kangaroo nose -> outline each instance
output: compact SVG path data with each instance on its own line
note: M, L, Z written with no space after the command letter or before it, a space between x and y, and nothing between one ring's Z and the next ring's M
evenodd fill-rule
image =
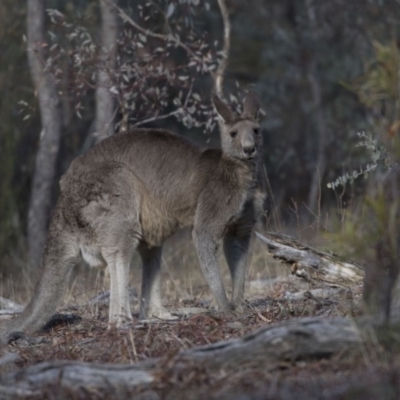
M254 156L254 155L256 151L255 147L253 146L247 146L243 148L243 150L244 154L248 157L250 157Z

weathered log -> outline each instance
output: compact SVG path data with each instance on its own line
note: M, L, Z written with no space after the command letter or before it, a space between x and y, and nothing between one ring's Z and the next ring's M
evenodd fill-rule
M355 263L341 260L338 256L333 254L314 249L295 240L285 235L274 233L268 233L269 238L257 232L255 232L257 238L267 245L269 253L275 258L282 260L286 264L290 265L292 274L308 280L315 280L345 287L362 281L364 276L364 272L362 267Z
M177 379L195 368L201 368L212 374L224 371L225 373L260 368L264 370L273 370L285 363L327 357L339 352L357 348L362 342L362 336L352 320L343 318L333 319L308 318L306 319L294 320L281 324L263 328L242 338L220 342L183 351L171 358L156 359L131 365L95 364L71 361L61 361L45 362L0 376L1 392L38 393L46 388L56 385L63 390L74 392L82 389L99 391L118 388L119 390L150 389Z

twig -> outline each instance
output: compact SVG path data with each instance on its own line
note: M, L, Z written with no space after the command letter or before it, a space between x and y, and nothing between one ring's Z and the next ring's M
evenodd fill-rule
M191 84L184 103L183 106L169 113L161 115L162 116L154 116L144 120L136 122L136 123L131 125L132 128L140 126L144 124L158 120L164 119L175 115L182 111L181 110L186 108L189 100L192 93L193 85L193 81Z
M180 40L179 36L171 34L167 35L154 32L144 28L134 21L126 12L113 2L109 2L112 6L116 8L119 13L121 18L126 22L127 22L139 31L148 36L159 39L165 41L170 41L175 43L175 45L181 47L188 53L198 61L201 61L201 58L197 56L189 46L184 43Z
M152 121L164 119L177 114L180 112L181 108L178 109L173 111L169 113L159 116L150 117L150 118L143 120L131 125L131 127L137 127L141 125L145 124L149 122L154 122Z

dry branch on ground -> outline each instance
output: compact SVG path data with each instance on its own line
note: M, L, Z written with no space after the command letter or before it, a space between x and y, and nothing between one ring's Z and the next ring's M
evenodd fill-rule
M84 388L89 388L94 391L105 390L147 390L185 380L194 370L206 371L210 376L254 369L269 371L275 370L283 364L303 360L318 359L352 349L357 349L362 342L360 331L352 320L344 318L331 319L305 318L263 328L242 338L224 341L179 352L175 356L149 360L132 365L117 365L79 362L80 361L52 361L40 363L2 376L0 393L22 393L39 395L43 391L54 385L71 392L78 392Z
M0 296L0 315L11 315L21 313L24 307L16 303L9 299Z
M270 232L267 237L257 232L255 232L257 238L267 245L269 253L275 258L279 259L291 266L292 274L308 280L315 280L341 286L348 286L362 281L364 274L362 267L355 263L341 260L339 257L333 254L314 249L299 242L294 239L284 235Z

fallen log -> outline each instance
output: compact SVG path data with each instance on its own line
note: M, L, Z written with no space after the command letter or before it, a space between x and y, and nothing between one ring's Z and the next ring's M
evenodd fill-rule
M364 276L364 271L362 267L356 263L342 260L336 255L318 250L303 244L288 236L276 233L268 233L269 238L259 232L255 232L257 238L267 245L268 251L273 257L278 259L290 266L292 274L310 281L322 281L331 284L346 287L362 281Z
M271 371L285 364L301 360L317 359L330 356L336 353L358 348L363 341L359 330L354 321L344 318L332 319L306 318L263 328L242 338L219 342L209 345L197 347L181 352L172 357L165 357L142 362L132 365L117 365L88 363L73 361L56 361L40 363L15 372L0 375L0 393L15 393L38 396L50 387L57 387L70 393L78 393L83 390L105 393L111 390L115 391L150 390L182 380L192 371L205 370L210 376L260 368L264 371Z

